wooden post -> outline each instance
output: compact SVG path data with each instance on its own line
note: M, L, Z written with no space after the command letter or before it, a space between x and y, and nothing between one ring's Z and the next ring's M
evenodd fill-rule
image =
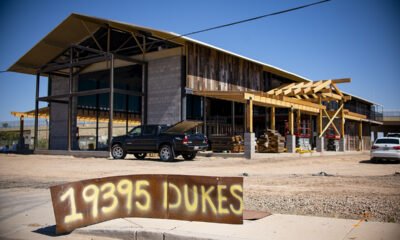
M341 112L341 136L342 138L345 137L345 118L344 111L344 107L342 107ZM345 103L341 102L341 106L342 105Z
M273 131L274 130L276 129L275 114L275 107L271 107L270 118L270 127Z
M250 98L251 99L247 100L246 107L246 132L252 133L253 131L253 100Z
M321 109L320 109L318 117L318 136L320 136L323 130L323 117L322 119L323 114L323 110ZM320 96L319 100L319 104L322 105L322 101Z
M363 149L362 134L362 121L360 121L359 124L359 130L358 128L359 136L359 147L360 145L359 150L362 151Z
M297 133L300 134L301 134L301 129L300 131L301 127L301 111L299 110L297 110L297 116L296 120L297 124L296 123L297 127Z
M207 135L207 99L206 97L202 97L203 109L203 133L206 137Z
M289 119L288 119L289 121L289 133L290 135L294 135L294 117L293 108L290 108L289 113L289 117L288 115Z
M232 133L230 134L235 135L235 131L236 133L235 128L235 103L233 100L231 104L232 121Z

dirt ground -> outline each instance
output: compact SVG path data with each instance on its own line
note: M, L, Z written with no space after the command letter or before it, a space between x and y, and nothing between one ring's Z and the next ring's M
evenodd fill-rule
M56 184L85 179L110 176L134 174L183 174L225 176L244 176L245 209L264 210L273 213L293 214L358 219L362 218L363 212L367 213L371 221L394 222L400 223L400 164L392 163L373 164L369 160L369 154L351 154L334 156L291 158L271 158L252 160L237 158L207 157L198 157L193 161L178 160L174 162L161 162L155 158L150 158L143 160L137 160L132 156L128 155L128 159L122 160L115 160L100 158L79 158L68 156L30 155L0 155L0 189L18 190L22 188L37 189L44 189ZM327 174L318 174L322 172Z

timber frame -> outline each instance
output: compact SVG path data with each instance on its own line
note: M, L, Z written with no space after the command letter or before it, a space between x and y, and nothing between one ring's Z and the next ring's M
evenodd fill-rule
M350 78L344 78L342 79L324 80L309 82L292 83L275 88L266 92L252 91L193 91L194 96L195 95L242 103L246 104L246 131L253 132L253 126L252 122L253 116L252 105L267 107L271 107L271 128L275 130L275 108L289 108L289 129L290 135L294 135L294 119L293 112L297 110L297 119L301 118L301 112L307 113L311 115L318 115L318 133L320 138L331 125L339 135L344 136L344 118L355 118L354 114L344 109L344 102L350 100L351 96L344 95L335 84L352 82ZM326 106L322 103L331 101L338 102L341 106L332 114L328 114ZM333 120L340 115L342 121L340 134ZM328 118L328 122L324 127L322 119L325 117ZM366 116L356 116L361 120Z

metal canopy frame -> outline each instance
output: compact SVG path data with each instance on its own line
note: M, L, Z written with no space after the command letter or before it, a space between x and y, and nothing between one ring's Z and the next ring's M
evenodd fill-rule
M68 119L67 150L72 151L72 124L73 120L72 111L72 103L73 97L94 95L103 94L109 94L108 137L108 146L110 151L113 131L114 105L114 93L118 93L130 96L138 96L142 97L142 103L146 101L146 88L143 87L141 92L122 89L114 88L114 61L117 59L135 64L142 64L142 86L146 83L146 77L147 63L144 61L145 57L145 38L143 38L143 46L140 46L143 56L143 60L139 60L126 56L118 54L127 41L118 46L114 52L111 51L111 28L107 25L107 49L103 49L95 36L94 32L91 32L84 21L81 21L88 33L88 37L94 41L98 49L80 45L72 44L64 51L49 62L39 68L36 74L36 91L34 117L35 117L34 138L34 150L38 145L38 131L39 103L40 101L61 103L68 104ZM74 91L74 83L73 79L83 70L87 67L95 63L106 62L110 72L109 83L109 88L105 88L83 91ZM39 97L40 81L40 77L44 75L68 77L69 92L65 94L54 95L43 97ZM142 116L145 115L146 110L142 105ZM96 115L96 125L98 124L99 117ZM98 139L98 132L96 127L96 139ZM127 127L128 130L128 117L126 117ZM140 44L135 37L138 46ZM142 117L142 122L146 120ZM136 35L132 32L132 36Z

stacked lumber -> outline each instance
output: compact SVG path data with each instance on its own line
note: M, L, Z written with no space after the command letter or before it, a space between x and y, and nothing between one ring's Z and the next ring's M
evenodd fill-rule
M263 153L281 153L285 151L284 145L285 143L285 137L281 136L279 132L275 130L274 130L269 129L265 130L263 135L260 136L257 140L257 148L258 152Z
M243 137L240 135L235 135L233 136L211 136L210 139L211 144L211 148L213 152L221 152L226 151L235 153L244 152L244 144Z

